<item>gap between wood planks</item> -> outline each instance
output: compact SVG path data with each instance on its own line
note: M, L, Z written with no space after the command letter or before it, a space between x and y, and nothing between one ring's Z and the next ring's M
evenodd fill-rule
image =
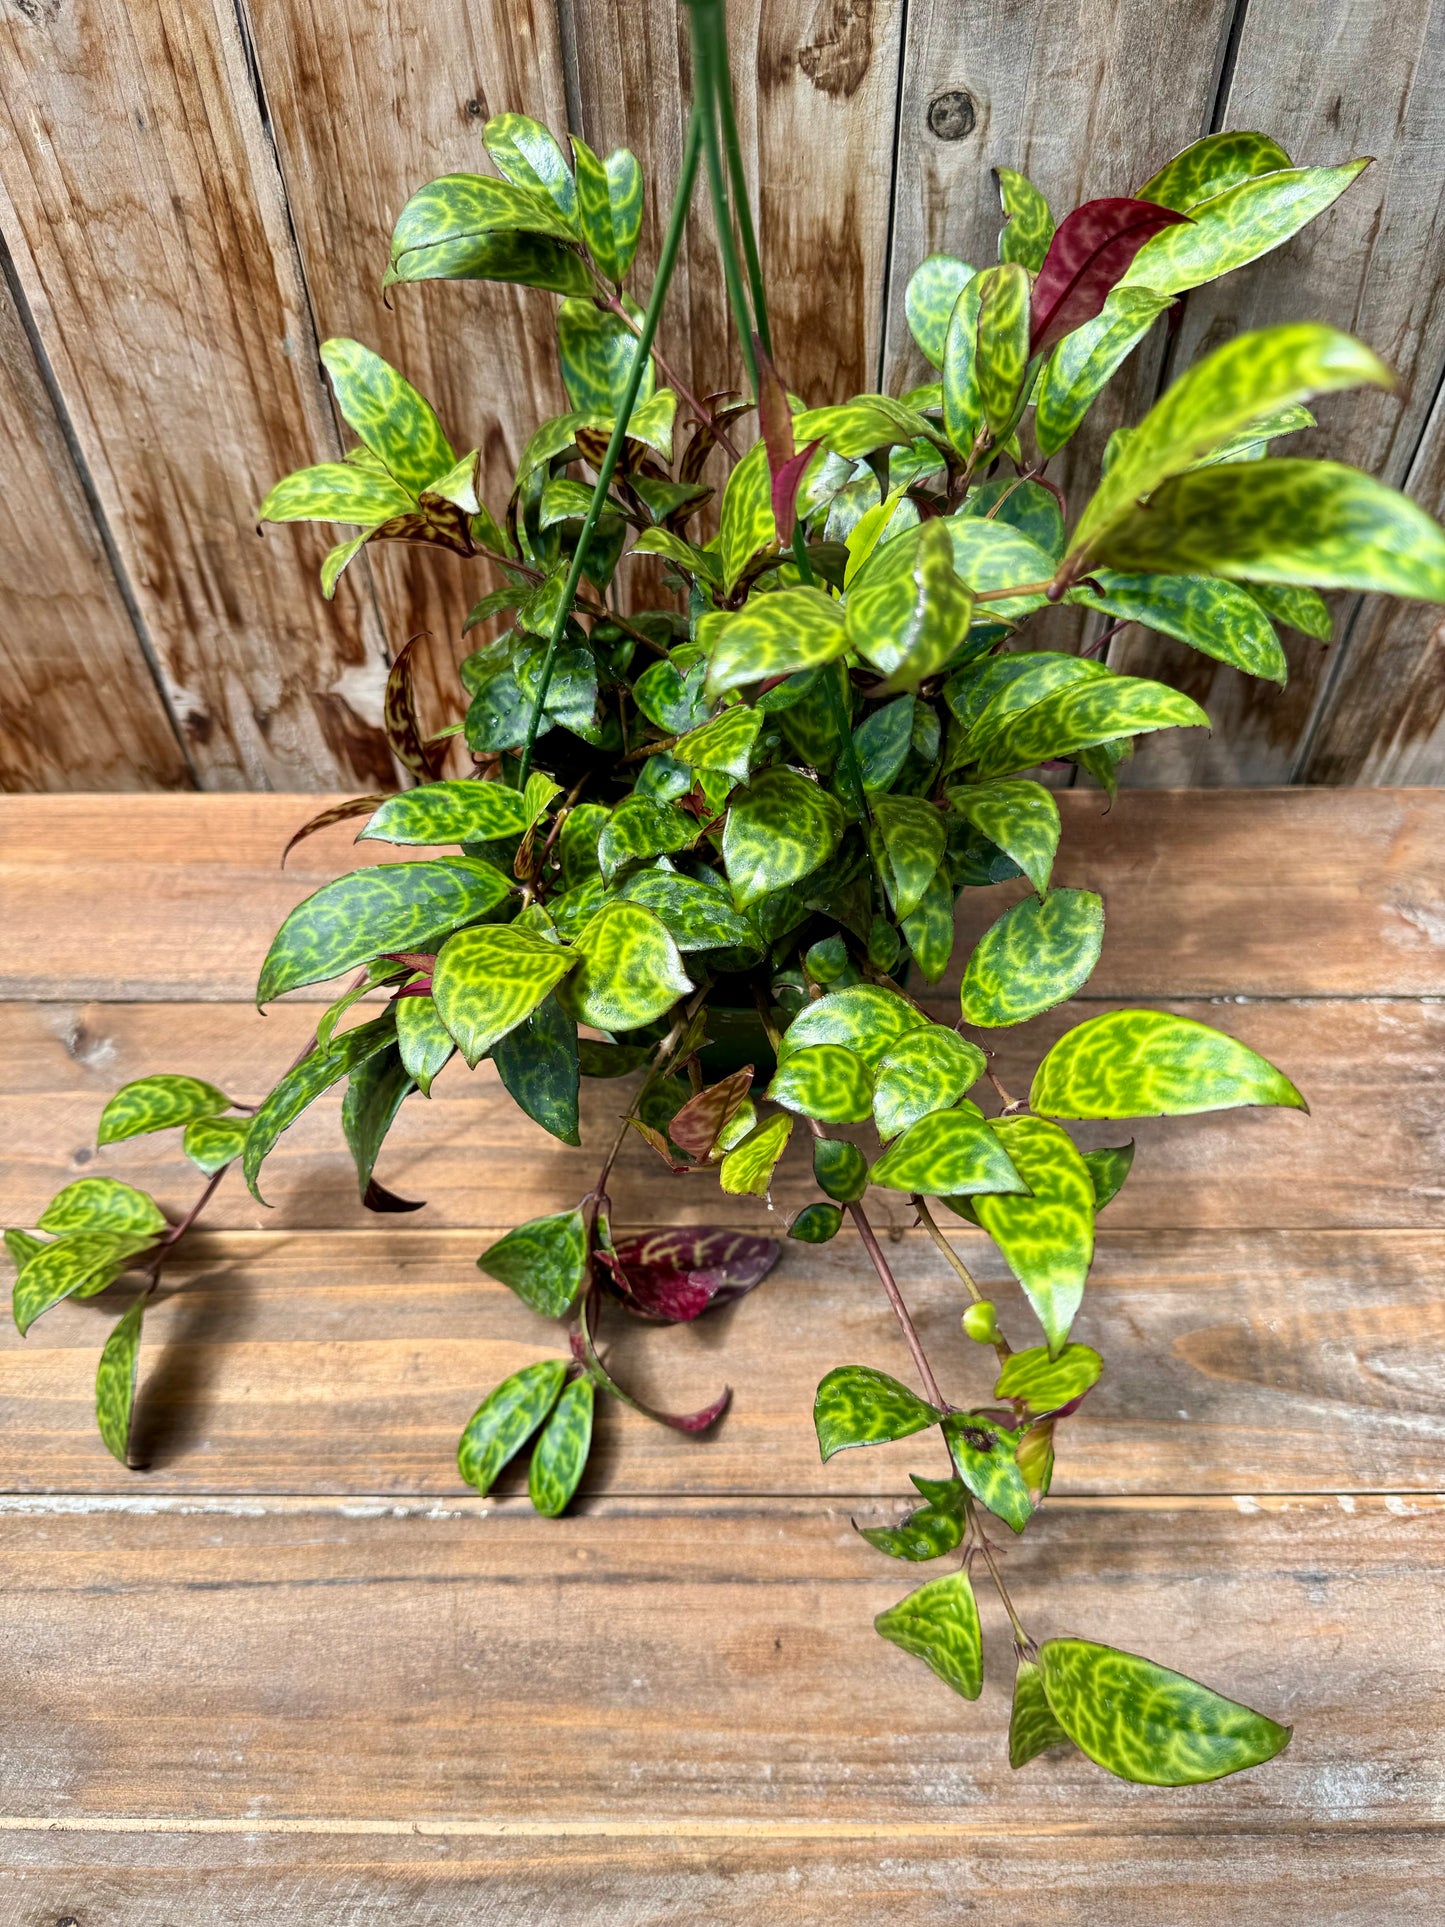
M454 1497L401 1500L385 1495L335 1495L276 1492L240 1496L200 1493L108 1494L81 1492L44 1494L0 1493L0 1517L62 1517L95 1515L260 1517L321 1515L329 1517L439 1520L533 1516L529 1500ZM1255 1515L1302 1511L1378 1512L1401 1518L1445 1511L1445 1491L1360 1489L1352 1491L1237 1494L1157 1493L1131 1495L1074 1493L1047 1501L1049 1513L1153 1512L1179 1510ZM746 1506L751 1517L761 1508L795 1512L801 1504L839 1513L851 1504L877 1506L878 1493L828 1494L773 1491L703 1495L665 1491L636 1496L583 1496L569 1509L572 1517L628 1516L638 1511L686 1510L703 1517Z

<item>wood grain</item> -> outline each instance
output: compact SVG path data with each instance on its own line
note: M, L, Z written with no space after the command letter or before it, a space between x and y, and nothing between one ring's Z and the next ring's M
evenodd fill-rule
M1061 1821L1034 1831L955 1820L948 1833L845 1822L816 1838L802 1824L718 1822L704 1830L664 1823L647 1830L559 1823L515 1837L515 1825L458 1822L296 1823L252 1817L211 1833L203 1823L171 1820L132 1831L49 1822L32 1831L4 1831L0 1891L21 1920L50 1920L58 1894L78 1918L123 1919L128 1927L173 1927L177 1918L229 1927L350 1927L384 1920L392 1927L438 1927L462 1916L481 1924L564 1921L592 1927L753 1927L762 1915L771 1923L871 1927L882 1918L905 1918L911 1927L955 1927L962 1907L975 1927L1056 1927L1060 1921L1087 1920L1091 1927L1160 1927L1161 1922L1306 1918L1317 1927L1366 1927L1429 1920L1445 1869L1445 1848L1429 1831L1303 1828L1274 1836L1212 1827L1207 1838L1150 1834L1150 1818L1119 1814L1106 1836L1084 1837Z
M1432 790L1374 795L1293 790L1270 793L1130 793L1107 811L1097 793L1060 795L1064 827L1058 879L1099 890L1107 905L1108 938L1090 993L1099 996L1438 995L1445 991L1445 797ZM287 911L328 878L361 863L395 858L395 850L352 841L355 826L339 825L297 846L282 873L277 862L288 836L329 799L307 797L137 798L127 804L124 866L117 863L115 812L104 800L79 796L52 799L0 798L0 888L24 906L24 917L0 921L0 997L248 1001L266 945ZM1018 893L1016 885L965 895L959 950ZM43 953L32 940L39 928L47 932Z
M1292 1746L1266 1769L1202 1788L1160 1791L1125 1786L1068 1754L1011 1775L1003 1753L1011 1656L993 1598L982 1601L988 1678L977 1706L960 1706L921 1665L877 1639L870 1620L916 1580L856 1540L844 1509L797 1501L603 1501L549 1526L515 1503L376 1502L9 1500L0 1509L7 1809L16 1816L188 1818L274 1816L644 1824L684 1838L690 1824L873 1826L950 1833L1244 1832L1298 1837L1317 1827L1430 1827L1442 1787L1437 1738L1445 1707L1439 1596L1445 1525L1438 1501L1275 1500L1244 1513L1232 1502L1059 1504L1006 1557L1023 1622L1145 1650L1295 1724Z
M305 288L233 5L167 0L139 9L115 0L72 0L71 4L6 7L0 25L7 80L0 120L0 227L163 674L166 696L198 774L212 788L304 786L389 780L391 765L379 723L385 663L377 624L354 586L329 607L289 538L260 545L253 531L255 506L274 478L335 445L321 385Z
M1438 102L1445 79L1445 17L1426 0L1324 0L1309 10L1309 57L1301 61L1302 16L1294 0L1250 0L1221 124L1272 133L1298 163L1335 165L1364 154L1376 162L1330 210L1274 254L1189 296L1169 366L1177 372L1240 330L1304 318L1328 321L1369 342L1400 376L1398 394L1371 389L1321 399L1318 430L1291 440L1287 452L1338 459L1412 490L1432 513L1442 510L1438 477L1410 467L1445 368L1445 287L1421 265L1439 259L1442 227ZM1390 753L1396 719L1410 715L1432 684L1417 674L1428 613L1367 604L1365 618L1351 629L1358 599L1340 596L1336 647L1346 653L1345 680L1330 693L1335 670L1327 650L1300 635L1286 638L1292 678L1284 694L1185 648L1135 630L1118 639L1109 659L1134 673L1161 674L1203 702L1215 726L1212 735L1179 731L1146 743L1121 775L1126 783L1274 784L1297 775L1316 711L1328 709L1327 733L1352 744L1329 780L1361 780L1366 744L1379 746L1379 773L1365 780L1399 780L1411 766Z
M347 1233L207 1233L169 1273L165 1295L147 1312L133 1455L149 1476L128 1472L108 1457L94 1429L93 1390L97 1353L131 1289L53 1308L23 1342L8 1325L0 1333L0 1491L208 1494L460 1495L455 1442L482 1396L509 1373L558 1351L559 1333L474 1265L496 1232L377 1229ZM1118 1231L1106 1220L1076 1336L1106 1357L1106 1377L1060 1434L1053 1504L1083 1494L1429 1491L1438 1485L1445 1407L1437 1366L1445 1322L1437 1288L1445 1246L1441 1233ZM810 1416L817 1382L838 1363L865 1364L913 1381L891 1312L853 1238L818 1248L785 1245L777 1269L743 1304L687 1327L642 1327L619 1312L603 1315L608 1364L623 1385L665 1409L696 1409L733 1384L730 1414L704 1441L677 1435L603 1400L585 1495L861 1496L860 1521L891 1523L907 1500L909 1471L931 1471L937 1449L917 1439L820 1462ZM995 1361L961 1334L961 1288L918 1233L890 1242L889 1257L944 1389L958 1404L989 1402ZM1033 1327L1016 1287L982 1235L949 1220L953 1240L1018 1344ZM524 1461L498 1487L503 1494L525 1491Z
M67 790L81 773L94 790L185 789L192 785L184 757L126 608L8 285L0 278L0 412L7 429L0 441L0 601L6 612L0 631L0 671L5 691L5 725L0 734L0 790Z

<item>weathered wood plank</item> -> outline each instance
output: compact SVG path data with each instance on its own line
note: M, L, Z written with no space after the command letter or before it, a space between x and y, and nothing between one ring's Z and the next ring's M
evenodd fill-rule
M1222 125L1270 132L1300 164L1335 164L1369 154L1376 162L1334 207L1282 248L1254 265L1189 295L1170 366L1177 371L1240 330L1303 318L1326 320L1368 341L1401 376L1398 395L1371 389L1326 398L1318 404L1319 430L1291 440L1288 451L1350 462L1397 485L1420 485L1424 506L1439 510L1439 480L1408 472L1445 365L1445 285L1429 265L1439 260L1442 223L1439 98L1445 78L1445 16L1427 0L1324 0L1309 10L1307 30L1295 0L1253 0L1246 10ZM1332 672L1328 650L1300 636L1287 637L1292 679L1284 694L1184 648L1136 630L1118 640L1109 659L1136 673L1162 674L1204 703L1215 725L1213 733L1175 732L1146 743L1120 776L1125 783L1270 783L1292 779ZM1412 659L1429 631L1418 613L1369 609L1346 647L1353 694L1330 703L1351 748L1333 780L1354 780L1378 738L1385 780L1398 780L1389 757L1395 717L1414 707ZM1342 596L1337 634L1345 635L1357 604ZM1439 778L1440 764L1414 760L1412 773Z
M1307 1095L1314 1113L1250 1110L1080 1126L1087 1145L1138 1140L1136 1167L1110 1214L1118 1227L1431 1228L1445 1223L1440 1088L1445 1007L1437 1003L1175 1003L1170 1008L1223 1028L1276 1062ZM0 1006L0 1049L7 1130L0 1152L0 1193L18 1219L38 1212L62 1183L104 1169L151 1188L167 1207L185 1209L199 1182L170 1132L96 1153L93 1134L104 1099L128 1078L167 1068L205 1075L242 1100L257 1101L307 1036L316 1007L279 1007L264 1022L243 1006ZM472 1075L456 1060L437 1078L432 1099L409 1098L386 1142L378 1174L402 1195L429 1200L424 1223L441 1227L503 1224L570 1206L589 1188L631 1086L604 1080L583 1083L582 1148L564 1147L522 1116L485 1063ZM207 1215L217 1228L328 1228L376 1224L360 1207L334 1095L316 1103L282 1139L265 1167L264 1191L275 1211L256 1206L238 1183L227 1182ZM634 1221L726 1222L763 1227L780 1221L756 1198L725 1198L710 1175L671 1182L651 1151L635 1138L625 1145L611 1188L617 1207ZM1026 1091L1035 1063L1062 1030L1102 1006L1077 1003L999 1039L998 1074L1010 1092ZM801 1131L774 1181L774 1200L783 1222L816 1192ZM909 1220L904 1195L878 1191L872 1203L884 1225Z
M128 1927L170 1927L180 1917L215 1927L350 1927L384 1919L393 1927L433 1927L461 1915L481 1926L565 1920L574 1927L749 1927L761 1916L780 1927L826 1920L838 1927L871 1927L882 1918L905 1918L912 1927L955 1927L962 1904L975 1927L1055 1927L1060 1920L1087 1919L1093 1927L1159 1927L1160 1922L1306 1918L1317 1927L1372 1927L1430 1919L1445 1872L1445 1847L1430 1831L1287 1829L1273 1835L1212 1829L1207 1839L1150 1833L1121 1813L1107 1838L1080 1837L1061 1825L1034 1833L952 1821L948 1833L846 1822L815 1837L802 1823L724 1821L705 1829L662 1821L650 1828L561 1822L523 1831L518 1824L398 1821L374 1825L239 1818L218 1834L178 1820L77 1830L63 1822L4 1832L0 1887L23 1920L53 1915L57 1894L77 1918L124 1919Z
M481 142L484 123L496 111L525 111L563 134L566 114L555 8L534 0L466 4L458 0L402 13L384 0L249 0L247 8L318 334L356 336L392 362L434 403L457 450L483 450L483 492L497 516L503 515L520 449L537 422L565 408L551 325L557 298L542 291L467 283L402 286L385 299L380 286L396 216L417 187L445 172L494 172ZM422 629L434 636L420 682L436 726L456 718L460 699L450 666L466 652L459 633L470 604L495 583L488 566L410 544L387 544L368 551L383 620L393 649ZM320 529L273 533L312 575L332 537Z
M94 790L191 788L185 759L132 624L7 284L0 278L0 416L7 428L0 440L0 601L6 613L0 632L0 670L5 692L5 725L0 734L0 787L7 791L66 790L81 781Z
M1445 797L1428 790L1377 795L1288 790L1274 793L1130 793L1107 811L1097 793L1061 794L1064 833L1057 876L1100 891L1108 910L1108 940L1090 992L1099 996L1435 995L1445 992ZM0 884L26 914L0 923L0 996L47 998L247 1000L269 940L287 911L323 881L359 863L393 859L397 851L352 842L354 827L337 826L298 846L282 873L277 862L287 837L327 799L304 797L137 798L127 804L124 864L117 863L117 822L111 804L75 795L64 799L0 799ZM965 895L960 948L1017 893L1017 885Z
M18 1817L243 1816L263 1798L263 1816L643 1822L685 1837L689 1821L910 1825L979 1831L1306 1831L1316 1826L1431 1826L1439 1809L1445 1688L1438 1618L1445 1521L1436 1501L1279 1501L1243 1516L1234 1503L1058 1505L1008 1555L1009 1588L1037 1636L1068 1629L1169 1660L1296 1725L1292 1747L1266 1769L1202 1788L1157 1792L1124 1786L1068 1754L1010 1774L1003 1747L1010 1673L1007 1636L991 1595L983 1603L989 1675L977 1707L963 1707L922 1666L876 1638L870 1620L918 1577L889 1566L849 1531L846 1510L794 1502L601 1501L577 1517L541 1523L520 1502L360 1507L350 1503L162 1500L112 1511L104 1499L5 1501L0 1520L7 1583L0 1604L11 1701L3 1738L7 1808Z
M456 1440L482 1395L508 1374L559 1349L559 1333L473 1264L496 1233L380 1230L343 1234L207 1233L148 1312L133 1453L151 1477L126 1472L107 1455L94 1429L93 1390L97 1352L130 1292L55 1307L23 1342L7 1323L0 1332L0 1490L21 1491L457 1495ZM1439 1233L1118 1231L1105 1222L1076 1337L1105 1355L1106 1376L1062 1433L1053 1500L1084 1494L1420 1491L1438 1484L1445 1409L1437 1365L1445 1324L1437 1287L1445 1245ZM916 1439L820 1463L810 1417L816 1383L837 1364L854 1363L913 1377L889 1307L851 1234L824 1248L785 1245L778 1269L743 1305L689 1327L641 1327L619 1312L603 1317L609 1365L623 1385L667 1409L696 1409L733 1384L732 1411L706 1442L680 1436L603 1401L584 1495L873 1495L859 1516L890 1523L911 1471L929 1471L937 1451ZM889 1244L889 1257L944 1389L958 1402L988 1403L995 1361L961 1334L961 1288L918 1233ZM955 1243L1018 1345L1034 1327L1017 1290L983 1235L948 1220ZM525 1465L508 1473L499 1491L525 1490Z
M217 788L387 780L391 766L379 720L385 664L378 627L354 587L329 608L289 540L260 546L253 532L254 508L274 477L334 446L301 275L233 4L165 0L138 10L117 0L75 0L75 5L6 8L0 30L7 79L0 119L0 218L32 315L163 672L166 694L201 780Z

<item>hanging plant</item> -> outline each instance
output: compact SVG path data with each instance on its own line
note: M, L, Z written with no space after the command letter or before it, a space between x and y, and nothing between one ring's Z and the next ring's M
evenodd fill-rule
M493 579L465 624L508 623L461 664L465 716L427 739L412 706L413 642L395 657L385 703L391 745L416 786L327 809L295 834L365 816L360 835L421 853L330 881L285 918L261 969L259 1002L356 972L298 1059L253 1109L195 1075L155 1074L124 1087L101 1114L101 1145L173 1128L208 1182L180 1224L117 1178L85 1177L51 1201L34 1231L9 1230L17 1326L138 1272L145 1285L104 1346L96 1382L101 1438L125 1462L144 1314L166 1261L234 1164L258 1201L266 1156L304 1110L335 1086L365 1205L410 1211L373 1173L392 1120L453 1056L490 1061L520 1110L565 1144L579 1143L579 1080L641 1073L593 1188L573 1209L516 1226L478 1261L561 1330L558 1352L488 1390L459 1442L460 1473L481 1494L530 1442L529 1493L543 1515L565 1510L587 1465L598 1391L681 1431L706 1431L730 1395L689 1416L652 1411L613 1378L601 1345L607 1317L686 1322L757 1287L778 1254L774 1240L710 1228L614 1235L608 1174L630 1130L673 1172L763 1199L795 1132L807 1139L820 1197L797 1213L790 1236L822 1243L851 1221L895 1311L916 1384L844 1362L819 1384L814 1415L821 1456L928 1433L935 1460L905 1521L861 1535L895 1560L953 1563L876 1619L878 1632L971 1699L984 1663L972 1578L985 1571L1009 1615L1017 1663L1010 1760L1070 1744L1124 1779L1178 1786L1269 1760L1289 1729L1153 1662L1076 1637L1033 1638L1010 1600L991 1533L1022 1534L1048 1493L1059 1431L1100 1381L1104 1360L1072 1335L1093 1256L1096 1218L1129 1178L1133 1144L1081 1152L1072 1123L1305 1103L1286 1075L1222 1032L1156 1008L1107 1011L1064 1032L1018 1097L991 1070L995 1034L1065 1002L1089 980L1107 932L1100 898L1050 881L1061 825L1040 767L1072 764L1110 793L1140 734L1209 721L1188 695L1100 660L1035 646L1031 619L1058 602L1154 628L1248 674L1285 682L1279 626L1329 639L1328 588L1445 600L1445 533L1403 496L1349 467L1274 453L1273 443L1313 424L1313 396L1393 379L1369 348L1328 326L1302 322L1239 335L1181 374L1140 422L1111 436L1095 492L1075 509L1046 472L1110 379L1181 294L1262 256L1331 204L1365 164L1299 168L1264 135L1212 134L1171 159L1132 196L1089 202L1059 220L1024 176L1002 169L999 264L930 256L908 284L906 318L935 376L906 394L800 400L781 378L792 343L774 343L740 159L718 0L692 0L694 102L661 255L645 303L628 292L644 204L638 163L503 113L484 129L496 175L451 174L420 189L398 217L386 282L482 278L551 292L569 409L532 433L506 503L481 500L477 451L458 453L428 401L361 343L329 340L321 354L356 447L276 483L259 517L354 529L321 565L325 594L368 543L426 543L483 563ZM699 400L663 361L656 339L699 168L705 169L749 394ZM993 1361L980 1386L950 1396L936 1379L864 1208L869 1185L904 1195L958 1283L965 1331ZM951 966L958 895L1011 877L1030 886L963 961L959 1020L941 1021L927 991ZM1010 1336L938 1225L940 1208L989 1234L1021 1289ZM632 556L665 561L663 606L624 615ZM456 736L473 759L464 779L440 775Z

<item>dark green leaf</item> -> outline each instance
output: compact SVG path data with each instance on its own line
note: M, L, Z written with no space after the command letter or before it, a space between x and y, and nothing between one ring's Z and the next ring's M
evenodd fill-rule
M874 1619L875 1628L883 1637L924 1662L953 1689L967 1699L976 1699L981 1691L983 1675L981 1628L973 1590L966 1571L959 1571L929 1582Z
M804 1207L794 1219L788 1229L788 1237L805 1243L818 1244L830 1241L840 1230L842 1219L841 1207L832 1203L815 1202Z
M479 1407L462 1434L458 1449L458 1468L463 1479L485 1496L503 1468L539 1427L558 1401L568 1369L565 1360L548 1358L528 1366L501 1382Z
M492 864L460 856L415 862L385 864L353 872L323 886L289 914L273 942L263 966L256 994L261 1005L297 987L328 979L387 952L421 950L469 919L483 916L503 901L512 886Z
M1120 1190L1128 1175L1134 1158L1135 1146L1132 1140L1123 1146L1098 1149L1084 1152L1083 1156L1094 1184L1096 1213L1104 1208Z
M860 1148L846 1140L823 1137L814 1140L813 1151L814 1174L820 1187L831 1198L845 1204L855 1201L863 1196L868 1184L867 1162Z
M533 1310L546 1317L564 1318L586 1280L588 1268L587 1230L580 1209L534 1219L518 1226L486 1250L477 1261L479 1268L508 1285Z
M113 1328L102 1351L96 1375L95 1398L97 1426L102 1440L112 1455L123 1465L128 1464L128 1450L143 1316L147 1300L141 1295Z
M62 1189L51 1201L37 1221L39 1230L57 1234L85 1231L103 1231L154 1235L166 1229L167 1219L151 1196L113 1177L97 1176L79 1179Z
M1050 1709L1062 1728L1089 1758L1124 1780L1153 1785L1191 1785L1211 1781L1271 1759L1287 1745L1292 1730L1195 1682L1140 1657L1099 1644L1072 1638L1046 1641L1038 1655Z
M892 1189L934 1196L984 1192L1023 1193L1027 1187L996 1134L973 1109L932 1112L905 1130L871 1167L870 1182Z
M979 1196L973 1202L979 1223L994 1239L1031 1302L1055 1355L1063 1346L1082 1297L1093 1255L1095 1198L1091 1174L1068 1134L1042 1117L1018 1116L995 1120L991 1126L1032 1195L1011 1197Z
M367 1057L350 1075L342 1106L342 1128L356 1168L360 1198L365 1204L371 1191L374 1167L382 1145L403 1101L416 1086L395 1045Z
M814 1420L821 1456L825 1462L842 1449L901 1439L939 1422L943 1415L886 1373L861 1366L849 1366L832 1369L820 1382L815 1399Z
M101 1115L97 1137L98 1144L103 1146L141 1134L182 1125L196 1118L211 1116L229 1109L232 1101L213 1085L185 1074L161 1074L145 1077L125 1085L108 1101Z
M653 1055L650 1047L607 1044L596 1040L582 1038L577 1041L581 1074L589 1077L612 1078L627 1075L647 1064Z
M1003 915L984 935L968 960L960 990L964 1020L981 1028L1017 1024L1068 999L1088 980L1099 958L1105 929L1101 899L1086 890L1056 889L1043 898L1030 895Z
M1156 1009L1112 1011L1090 1019L1064 1034L1038 1067L1030 1094L1030 1107L1044 1116L1086 1118L1182 1115L1254 1104L1308 1108L1294 1085L1263 1058L1223 1033L1201 1023Z
M502 1083L523 1111L559 1141L575 1146L579 1144L579 1094L580 1058L576 1024L561 1008L555 996L548 996L522 1023L498 1040L491 1053Z
M559 1517L575 1494L585 1468L592 1442L595 1390L591 1377L583 1376L574 1379L564 1390L533 1451L529 1469L529 1496L536 1511L547 1517Z

